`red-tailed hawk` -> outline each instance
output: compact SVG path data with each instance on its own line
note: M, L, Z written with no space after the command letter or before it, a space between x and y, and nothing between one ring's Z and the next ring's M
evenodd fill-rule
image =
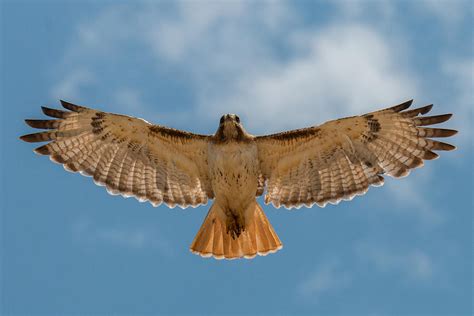
M109 193L135 197L141 201L149 201L156 207L163 202L170 207L184 207L206 204L209 198L214 201L190 248L192 252L205 257L213 256L218 259L249 258L274 252L282 248L282 244L256 200L266 190L265 203L288 208L317 205L322 207L329 203L337 203L365 193L371 185L378 186L383 184L383 174L398 178L408 175L411 169L423 166L423 161L437 158L436 150L454 150L454 146L430 138L447 137L457 134L455 130L422 127L447 121L452 115L422 116L431 110L432 105L410 110L411 100L396 106L362 115L330 121L321 125L264 136L253 136L245 131L237 115L229 114L222 116L215 135L200 135L152 124L137 118L103 112L61 101L66 111L43 107L43 113L58 120L25 120L32 127L50 130L22 136L22 140L29 142L50 142L35 149L36 154L49 155L52 161L62 164L66 170L93 177L95 183L106 187Z

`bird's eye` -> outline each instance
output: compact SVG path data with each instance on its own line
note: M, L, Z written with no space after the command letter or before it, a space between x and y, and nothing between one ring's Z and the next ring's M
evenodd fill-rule
M239 123L240 123L240 119L239 116L236 115L235 118L236 122Z

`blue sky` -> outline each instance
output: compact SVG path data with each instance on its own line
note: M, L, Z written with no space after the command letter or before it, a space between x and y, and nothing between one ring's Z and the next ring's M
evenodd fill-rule
M467 1L433 1L383 1L215 2L77 2L3 1L1 5L1 243L1 313L8 315L53 314L57 315L158 314L463 315L472 314L472 260L473 124L473 4ZM453 112L455 117L444 126L461 131L451 142L459 147L401 180L387 179L383 188L372 188L365 196L333 206L292 211L263 207L285 246L281 252L252 260L219 261L197 257L187 250L207 211L207 207L185 210L157 207L109 195L89 179L70 173L32 152L33 146L19 141L18 136L32 131L23 123L23 118L41 118L39 106L57 107L59 98L107 111L142 117L152 122L202 133L212 134L222 113L238 113L248 131L258 134L322 123L329 119L360 114L413 98L418 106L434 103L433 113Z

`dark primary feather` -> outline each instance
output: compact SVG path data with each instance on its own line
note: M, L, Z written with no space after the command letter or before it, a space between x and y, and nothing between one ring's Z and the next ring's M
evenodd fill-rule
M70 114L69 113L61 110L53 109L46 107L42 106L41 108L44 114L51 117L58 118L68 118L66 117Z
M34 128L43 129L57 129L59 126L59 121L57 120L42 120L30 119L26 119L25 122L30 126Z
M413 101L413 99L412 99L405 102L395 106L388 108L382 111L387 111L400 112L408 108L412 105Z
M61 105L65 108L71 111L76 112L81 112L88 109L88 108L81 106L73 104L63 100L60 100Z

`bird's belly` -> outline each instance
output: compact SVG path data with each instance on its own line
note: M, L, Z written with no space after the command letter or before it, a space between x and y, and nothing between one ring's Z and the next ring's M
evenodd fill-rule
M234 212L243 212L255 198L258 182L258 162L256 144L241 144L213 145L210 151L210 157L209 161L212 186L217 203L224 209Z

